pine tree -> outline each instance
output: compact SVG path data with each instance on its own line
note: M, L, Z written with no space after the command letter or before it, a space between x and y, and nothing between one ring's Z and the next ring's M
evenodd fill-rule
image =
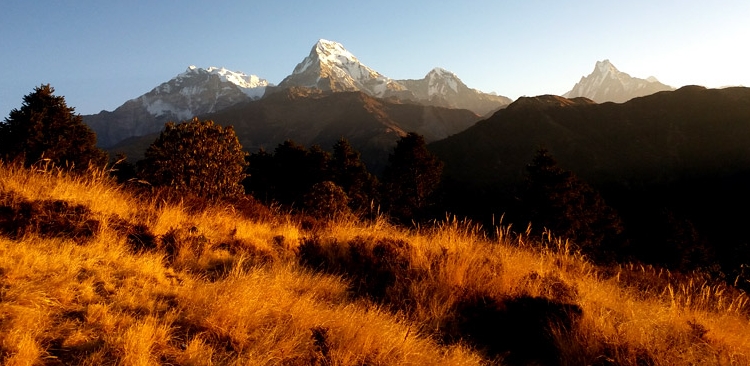
M67 106L64 97L54 95L54 88L47 84L36 88L32 93L23 97L23 106L19 109L13 109L3 123L0 123L0 157L8 161L21 161L26 167L46 158L57 166L69 167L75 170L86 170L90 165L103 166L107 161L107 154L96 146L96 134L84 124L81 116L74 113L74 108Z
M241 184L245 176L246 155L231 126L223 127L209 120L203 121L195 118L191 121L178 124L171 122L167 123L164 130L146 151L145 159L138 163L140 177L155 186L164 186L183 193L192 194L209 199L219 199L239 196L245 192Z
M606 204L600 195L590 186L576 177L573 173L560 168L547 150L542 148L538 150L527 170L527 177L522 198L527 219L537 228L545 228L558 236L571 239L589 254L599 259L608 259L621 250L621 242L619 236L623 229L621 220L614 210Z
M360 153L351 146L347 140L342 138L334 145L330 168L332 180L345 191L350 201L350 207L355 210L364 210L368 208L373 201L377 201L377 180L373 175L369 173L364 163L362 162Z
M306 184L310 186L326 181L330 181L330 170L331 154L323 149L318 145L313 145L307 152L305 159L305 170Z
M271 179L273 183L274 199L283 204L288 205L302 205L304 196L317 181L319 177L319 172L311 173L314 169L309 165L313 159L305 147L287 139L284 143L278 145L274 152L274 165ZM318 168L324 164L318 160ZM321 159L321 154L316 157Z
M248 168L247 169L247 178L243 181L246 191L254 196L255 198L267 203L271 203L275 196L274 178L274 155L261 148L258 152L251 154L247 157Z
M427 150L423 136L412 132L403 137L398 141L393 153L389 157L389 164L384 171L383 175L382 196L386 210L395 218L404 223L414 220L420 221L428 217L431 209L435 207L437 190L440 184L443 164L440 160Z

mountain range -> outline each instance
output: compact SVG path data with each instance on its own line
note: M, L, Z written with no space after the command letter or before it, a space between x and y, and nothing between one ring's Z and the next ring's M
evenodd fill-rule
M679 235L707 234L717 243L728 243L725 248L734 248L745 242L743 228L750 216L745 209L750 203L746 187L750 184L750 89L740 87L711 90L692 85L675 90L653 78L639 79L620 71L608 60L597 62L591 74L583 77L565 96L547 95L520 98L516 101L471 89L450 71L435 67L421 79L395 80L367 67L337 42L320 40L286 78L276 86L257 76L216 68L204 69L193 67L115 110L82 117L97 133L100 145L113 153L124 152L133 160L139 159L167 121L182 121L196 116L234 127L240 141L247 151L271 150L288 138L307 147L316 144L327 150L340 138L347 138L373 173L380 173L398 139L411 131L424 136L429 148L445 163L443 194L445 210L472 217L505 212L510 223L527 167L538 148L546 148L562 166L593 186L622 214L647 254L651 245L662 245L652 233L672 224ZM723 258L733 258L734 253L724 250ZM683 218L691 222L676 225Z
M209 114L250 102L259 100L283 90L305 88L327 92L360 92L370 96L388 100L393 103L412 104L470 110L478 116L485 115L507 106L511 102L509 98L480 92L465 85L455 74L439 68L432 70L421 80L393 80L364 65L339 43L320 39L313 47L310 52L277 87L260 77L213 67L205 69L192 66L185 72L158 86L149 92L124 104L111 112L105 111L92 115L83 116L85 122L97 133L99 146L110 148L125 140L159 132L166 121L182 121L196 116ZM435 134L423 129L422 133L439 135L445 126L434 126Z
M319 144L325 148L344 136L363 153L363 158L376 170L384 165L388 152L400 136L413 131L423 135L428 142L438 141L463 131L481 119L487 118L513 103L509 98L481 92L465 85L453 72L437 67L430 71L421 79L394 80L366 66L339 43L321 39L312 48L307 56L276 86L257 76L215 67L205 69L191 66L187 70L143 95L126 102L112 112L104 111L94 115L83 116L84 121L97 133L99 145L114 153L123 152L137 160L162 129L165 122L187 120L195 116L234 126L240 140L248 151L264 148L269 149L289 138L304 145ZM563 104L629 100L633 97L671 88L652 79L647 80L630 77L605 60L597 63L592 73L584 78L566 95L571 98L549 97ZM514 108L530 103L535 98L522 98L512 104Z

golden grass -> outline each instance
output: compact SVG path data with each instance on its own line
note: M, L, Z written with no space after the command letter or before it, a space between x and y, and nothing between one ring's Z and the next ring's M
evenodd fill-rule
M135 196L110 181L101 171L77 178L51 169L25 169L0 165L0 207L14 204L9 197L20 197L27 201L59 200L87 206L90 218L101 223L92 237L78 240L27 233L15 239L0 232L0 363L7 365L76 364L95 365L459 365L502 364L502 355L494 360L465 342L442 339L456 317L456 305L474 293L502 300L526 297L542 298L578 306L583 311L573 330L554 334L561 364L750 365L750 298L745 294L694 276L675 277L654 269L625 264L617 269L595 267L554 237L537 243L501 227L492 239L471 223L450 220L414 230L398 228L381 219L366 224L349 219L330 223L314 232L304 231L293 219L280 214L257 221L244 218L228 205L214 206L195 214L183 206ZM363 297L353 292L359 280L357 275L306 265L300 258L301 244L311 240L330 256L346 256L348 243L364 243L358 250L369 250L383 243L406 243L392 254L404 260L406 267L397 267L396 282L382 299ZM138 250L116 226L118 220L145 226L161 244L167 236L174 240L176 248L158 247Z

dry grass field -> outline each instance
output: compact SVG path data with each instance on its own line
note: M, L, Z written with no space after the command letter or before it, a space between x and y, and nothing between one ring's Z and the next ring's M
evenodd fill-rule
M167 201L157 195L136 194L115 184L102 171L74 177L49 168L27 169L0 164L0 362L5 365L508 365L520 364L611 365L750 365L750 296L700 275L677 274L638 265L596 267L556 238L534 240L500 225L492 236L472 224L449 219L431 226L409 230L388 224L386 220L363 221L344 216L330 222L304 225L292 216L255 205L221 204L205 207Z

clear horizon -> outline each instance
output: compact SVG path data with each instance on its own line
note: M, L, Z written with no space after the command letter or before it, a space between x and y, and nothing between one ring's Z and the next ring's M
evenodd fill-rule
M419 79L436 66L454 72L468 87L513 98L545 94L563 94L593 70L595 63L608 58L619 70L639 78L655 77L661 82L674 87L695 84L712 88L735 85L750 86L750 26L745 19L750 12L750 1L727 1L714 5L673 1L610 3L532 1L514 4L486 1L402 2L388 1L357 3L338 1L287 3L222 2L209 5L195 1L167 1L155 3L140 1L107 3L80 1L70 4L48 1L11 1L0 15L0 48L5 50L0 75L0 113L3 119L38 85L50 83L80 115L115 109L129 99L136 98L194 65L204 68L215 66L258 76L278 85L308 53L319 38L339 42L366 65L392 79Z

